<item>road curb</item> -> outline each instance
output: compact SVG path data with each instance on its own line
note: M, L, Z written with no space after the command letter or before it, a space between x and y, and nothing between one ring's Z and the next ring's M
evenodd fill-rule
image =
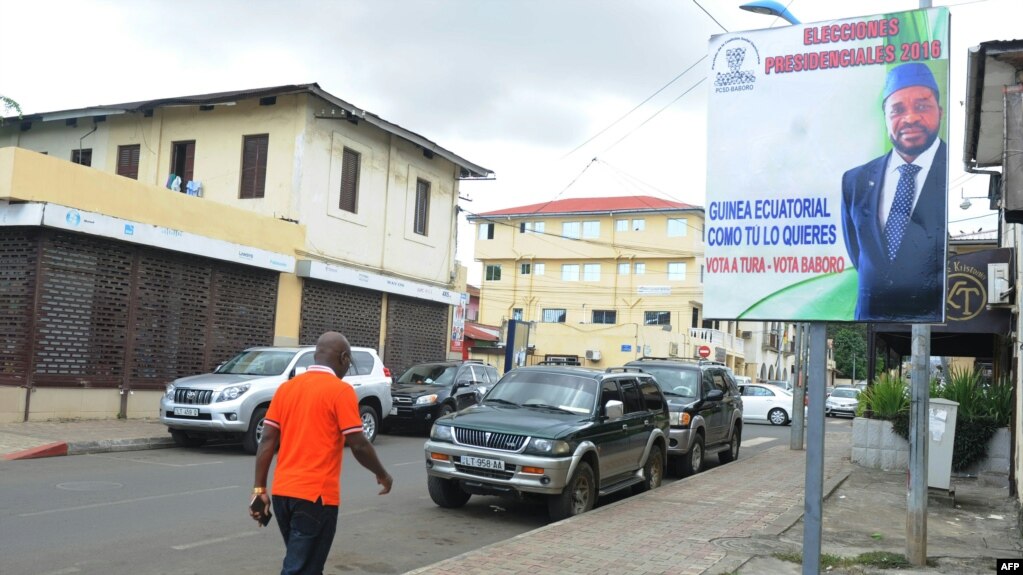
M175 443L171 437L150 437L144 438L119 439L72 442L67 443L67 455L73 455L131 451L174 447Z
M63 456L68 454L68 444L65 442L56 442L15 452L9 453L2 457L6 460L16 460L42 458L57 456Z

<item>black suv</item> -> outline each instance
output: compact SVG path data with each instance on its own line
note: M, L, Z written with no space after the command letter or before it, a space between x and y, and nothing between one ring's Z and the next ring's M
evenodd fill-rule
M557 520L591 510L598 496L632 487L633 492L659 487L663 478L668 428L668 407L660 388L651 376L633 368L611 368L605 371L579 367L531 366L511 370L484 396L482 403L437 420L425 445L429 495L438 506L451 508L463 506L473 494L546 499L551 518Z
M720 463L726 463L738 458L742 428L742 398L730 369L723 364L711 361L662 358L641 358L624 365L640 369L654 376L661 387L669 403L671 425L668 445L669 469L673 474L685 476L697 473L703 469L705 455L717 453Z
M495 367L477 360L460 361L441 361L416 364L404 372L391 386L392 408L386 422L388 428L401 428L427 431L437 418L476 404L489 387L498 381L499 376Z

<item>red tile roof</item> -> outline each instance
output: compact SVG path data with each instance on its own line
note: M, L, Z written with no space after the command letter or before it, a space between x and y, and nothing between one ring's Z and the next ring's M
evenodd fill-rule
M464 337L480 341L499 341L501 332L499 327L493 326L488 326L471 322L465 322L464 327Z
M679 202L667 200L650 196L623 196L616 197L578 198L566 199L509 208L477 214L484 217L517 215L524 216L536 214L548 215L580 213L597 213L639 211L653 211L699 209L701 207Z

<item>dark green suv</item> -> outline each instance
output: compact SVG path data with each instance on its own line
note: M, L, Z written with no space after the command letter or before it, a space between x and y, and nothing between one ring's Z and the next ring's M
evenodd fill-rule
M585 512L593 507L598 496L631 487L636 493L660 486L666 462L669 417L666 399L653 378L637 369L611 368L605 371L578 367L536 366L518 368L504 375L487 393L480 404L436 420L425 448L429 492L434 502L443 507L461 507L473 494L546 498L551 519L557 520Z

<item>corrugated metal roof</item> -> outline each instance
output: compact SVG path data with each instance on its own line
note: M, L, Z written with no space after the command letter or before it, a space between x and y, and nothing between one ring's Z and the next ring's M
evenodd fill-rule
M503 209L468 216L469 221L483 217L510 216L520 216L582 214L626 213L657 212L683 210L703 210L699 206L648 196L622 196L618 197L572 198Z
M340 118L363 120L389 133L396 135L452 162L461 168L461 178L488 178L494 175L493 171L477 165L440 146L424 137L357 107L325 91L315 83L310 83L184 96L107 105L92 106L84 108L29 114L5 118L5 122L48 121L71 118L131 112L142 112L156 108L189 105L201 105L220 104L242 99L251 99L302 93L310 93L342 109L349 114Z

